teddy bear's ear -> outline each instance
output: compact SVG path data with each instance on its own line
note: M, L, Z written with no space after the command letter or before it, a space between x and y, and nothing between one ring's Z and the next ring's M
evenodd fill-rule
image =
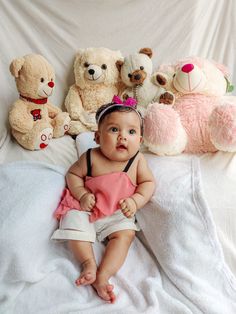
M23 66L23 65L25 61L25 59L23 58L18 58L16 59L15 59L11 62L10 67L10 71L12 75L16 78L20 77L19 76L19 72Z
M82 55L84 54L85 50L86 49L78 49L76 53L76 60L79 60Z
M153 53L151 48L141 48L139 52L140 53L146 54L149 58L152 58Z
M119 72L121 71L121 68L124 63L125 62L121 60L117 60L116 62L116 66Z

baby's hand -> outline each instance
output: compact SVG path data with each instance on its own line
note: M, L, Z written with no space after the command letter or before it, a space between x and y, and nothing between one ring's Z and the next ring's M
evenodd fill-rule
M94 194L90 193L85 193L80 199L80 205L82 210L85 211L91 211L93 208L95 204L95 198Z
M125 217L130 218L134 216L137 210L137 207L135 201L131 198L126 198L128 199L123 199L119 201L120 207L121 205L121 210Z

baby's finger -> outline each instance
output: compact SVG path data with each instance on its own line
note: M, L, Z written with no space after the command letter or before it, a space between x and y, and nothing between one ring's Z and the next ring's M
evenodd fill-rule
M120 205L125 203L125 200L123 199L122 198L119 202Z
M88 206L90 210L94 207L94 204L90 202Z
M124 201L120 204L121 208L122 209L128 208L127 207L126 202Z
M122 208L122 211L124 214L130 211L129 210L126 206L123 210Z
M128 219L129 218L133 217L133 213L129 211L125 213L125 215Z
M91 200L90 204L93 206L95 205L95 200Z

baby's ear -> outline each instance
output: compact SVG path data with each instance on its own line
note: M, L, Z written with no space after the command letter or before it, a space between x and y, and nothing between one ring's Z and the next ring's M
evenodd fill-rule
M94 139L96 143L96 144L100 144L100 133L101 132L97 131L95 133Z

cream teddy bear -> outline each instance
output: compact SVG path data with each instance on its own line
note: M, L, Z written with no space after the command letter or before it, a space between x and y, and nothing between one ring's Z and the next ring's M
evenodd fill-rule
M122 94L122 99L129 97L135 98L137 101L137 106L139 110L144 114L147 107L151 102L157 102L169 104L173 104L174 100L174 94L159 86L162 81L163 86L166 83L165 78L160 75L158 83L152 76L153 72L152 55L152 50L149 48L142 48L138 53L132 54L124 58L124 61L118 61L117 66L120 72L122 82L126 85L126 88Z
M144 142L150 151L159 155L173 155L183 153L194 153L215 152L218 150L230 152L236 152L236 97L226 95L226 93L232 91L233 87L229 82L227 68L223 65L203 58L195 57L189 57L169 65L162 65L156 74L158 79L160 74L165 77L166 83L166 87L172 90L175 94L176 99L173 106L167 106L156 103L152 104L148 107L144 121Z
M68 113L62 111L57 107L48 102L48 97L52 94L55 83L55 74L53 68L43 56L35 54L29 54L12 61L10 65L10 72L15 78L17 89L19 93L19 99L14 102L9 113L9 121L12 131L13 136L22 147L31 150L38 150L47 147L52 137L62 137L69 128L70 119Z
M116 62L123 59L121 53L118 51L113 51L109 49L100 47L101 48L94 48L80 49L77 54L74 63L74 68L75 84L71 86L65 100L65 106L72 120L70 124L69 134L76 135L82 132L94 130L97 128L95 118L95 114L98 108L102 105L111 102L113 96L119 94L119 72L116 66Z

